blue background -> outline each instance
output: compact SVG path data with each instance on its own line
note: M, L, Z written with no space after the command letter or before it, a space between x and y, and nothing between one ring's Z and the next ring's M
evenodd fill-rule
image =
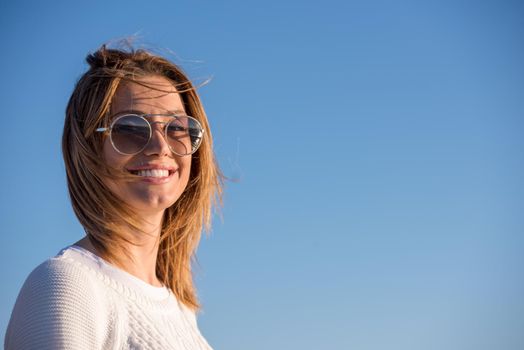
M145 44L181 64L196 82L212 77L211 83L199 89L213 128L217 156L225 174L236 181L227 183L222 219L217 214L211 236L201 241L195 273L204 310L198 317L201 331L215 349L360 349L445 350L524 349L524 63L524 4L519 1L287 1L126 1L4 1L0 4L2 137L0 272L1 276L0 330L2 338L19 289L33 267L83 236L69 203L60 146L65 105L76 81L86 68L84 57L105 42L137 34Z

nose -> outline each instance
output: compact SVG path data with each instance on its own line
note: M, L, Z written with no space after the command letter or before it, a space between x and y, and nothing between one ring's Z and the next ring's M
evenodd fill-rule
M153 127L151 137L146 147L143 151L145 155L169 156L172 152L166 139L162 127Z

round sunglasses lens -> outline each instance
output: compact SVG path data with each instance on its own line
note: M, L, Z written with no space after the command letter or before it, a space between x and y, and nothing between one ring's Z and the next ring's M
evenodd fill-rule
M114 146L119 152L127 154L132 154L140 152L148 143L150 135L150 127L146 120L138 116L130 115L125 115L116 120L111 129L111 138Z
M177 117L171 121L168 126L166 132L171 147L174 153L181 155L188 155L193 153L198 149L203 137L203 130L199 122L195 119L187 117Z

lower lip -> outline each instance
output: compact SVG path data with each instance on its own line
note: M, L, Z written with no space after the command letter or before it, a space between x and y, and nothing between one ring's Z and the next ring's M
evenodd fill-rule
M164 184L168 182L173 178L176 173L176 171L171 173L170 174L170 175L166 177L140 177L139 181L148 183L153 184Z

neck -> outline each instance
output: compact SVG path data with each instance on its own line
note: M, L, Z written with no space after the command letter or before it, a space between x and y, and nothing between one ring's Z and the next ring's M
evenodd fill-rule
M123 249L115 252L118 262L114 262L118 267L149 284L159 287L162 285L156 274L156 264L161 230L162 224L163 212L159 212L142 218L142 223L138 230L133 230L127 226L123 227L121 232L125 233L124 237L132 243L123 241L122 244ZM97 255L99 255L87 237L85 237L75 244L89 250ZM127 256L124 252L124 249L128 252Z
M143 219L143 223L138 232L131 229L126 230L128 233L127 238L135 244L124 242L122 243L129 253L129 257L121 253L120 261L123 269L150 284L157 286L162 286L156 275L156 264L162 223L163 211L157 214Z

